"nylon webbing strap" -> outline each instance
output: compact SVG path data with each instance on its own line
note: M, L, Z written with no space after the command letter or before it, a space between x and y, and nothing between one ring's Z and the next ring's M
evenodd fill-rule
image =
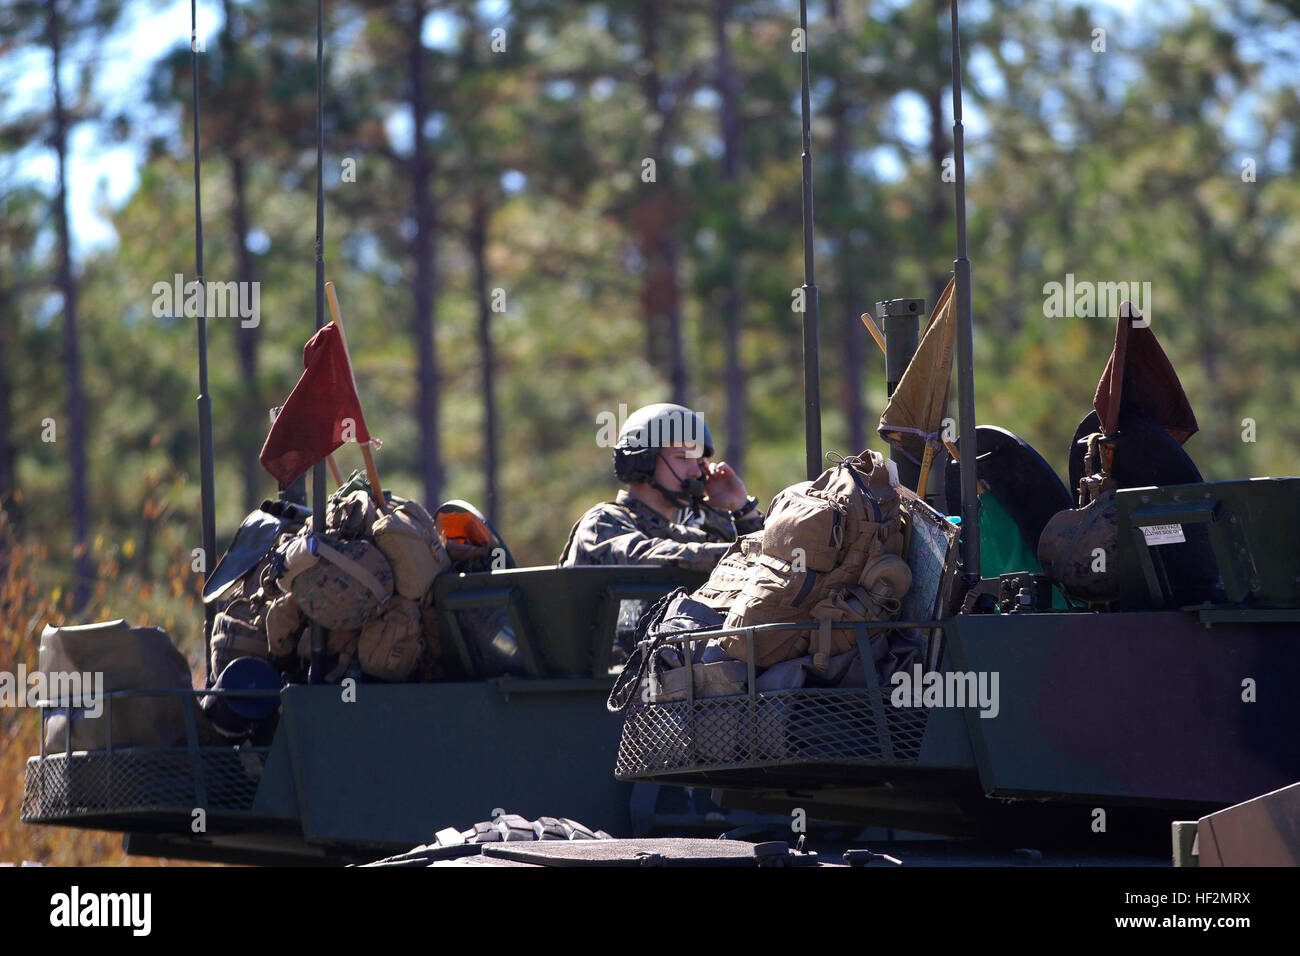
M368 569L321 540L317 537L316 546L319 554L362 583L378 598L381 603L386 602L390 595L375 576Z
M816 635L816 646L813 658L813 667L820 671L826 671L829 665L829 659L832 646L832 623L829 618L824 618L820 622Z

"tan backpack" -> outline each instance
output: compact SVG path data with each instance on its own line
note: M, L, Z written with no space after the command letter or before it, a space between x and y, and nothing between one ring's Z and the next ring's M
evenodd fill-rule
M725 615L724 629L819 619L829 621L850 619L837 604L861 587L868 595L878 593L882 576L890 581L889 598L900 598L911 580L893 562L871 563L882 555L901 556L904 541L899 499L883 457L872 450L843 460L813 481L794 484L775 496L761 535L761 548L742 537L722 559L709 581L691 596ZM793 629L755 636L755 663L761 667L806 654L810 645L810 631ZM823 626L818 657L848 649L853 643L853 631L845 629L835 631ZM736 660L748 659L746 637L739 635L720 639L721 647ZM886 615L898 605L892 601L864 601L864 620Z
M109 622L64 627L46 626L40 638L39 665L45 697L64 708L50 711L44 725L46 753L63 753L67 749L69 730L71 750L104 750L111 742L114 747L169 747L184 745L186 738L183 700L176 694L124 696L110 699L101 695L127 690L190 690L191 682L189 664L164 630L154 627L130 627L123 619Z
M296 600L292 594L282 594L267 605L264 616L268 648L270 653L277 657L285 657L293 654L305 622Z
M223 611L217 614L213 626L210 648L211 672L214 678L220 674L228 664L238 657L249 656L265 660L268 655L268 643L265 618L265 605L248 598L241 597L231 601Z
M763 551L763 531L757 531L741 536L724 554L712 571L708 580L691 595L693 599L705 604L725 617L740 595Z
M423 659L424 645L421 635L422 625L421 610L416 601L397 596L390 601L382 615L362 628L358 645L358 656L363 673L387 681L404 681L410 678Z
M322 677L325 683L339 683L347 672L353 660L357 655L360 636L360 631L354 629L326 631L324 654L327 660L331 658L335 659L335 666ZM298 640L297 653L302 662L309 662L311 658L311 630L305 629Z
M413 601L419 601L429 589L435 577L448 569L451 564L435 521L417 501L403 499L374 521L372 531L375 544L389 561L394 573L394 589L399 596Z
M377 516L374 500L367 491L357 490L346 494L335 493L327 500L326 519L326 529L344 539L348 539L370 535Z

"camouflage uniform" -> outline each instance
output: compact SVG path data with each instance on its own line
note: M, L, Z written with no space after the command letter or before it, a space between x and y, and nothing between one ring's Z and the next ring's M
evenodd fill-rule
M671 522L625 490L619 492L615 501L602 503L589 510L573 528L559 562L562 566L591 565L665 564L709 572L738 536L763 528L764 515L756 508L737 520L729 513L703 505L680 523Z

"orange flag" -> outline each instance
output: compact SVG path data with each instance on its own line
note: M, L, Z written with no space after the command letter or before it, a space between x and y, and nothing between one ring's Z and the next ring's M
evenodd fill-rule
M954 353L955 327L953 296L955 281L950 279L931 316L922 340L881 416L878 432L891 445L916 464L921 465L927 443L936 442L947 402Z

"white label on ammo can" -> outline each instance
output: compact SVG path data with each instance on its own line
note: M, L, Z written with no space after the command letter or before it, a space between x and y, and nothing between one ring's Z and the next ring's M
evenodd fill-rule
M1180 524L1165 524L1161 525L1146 526L1141 528L1143 535L1148 546L1152 546L1185 542L1185 537Z

